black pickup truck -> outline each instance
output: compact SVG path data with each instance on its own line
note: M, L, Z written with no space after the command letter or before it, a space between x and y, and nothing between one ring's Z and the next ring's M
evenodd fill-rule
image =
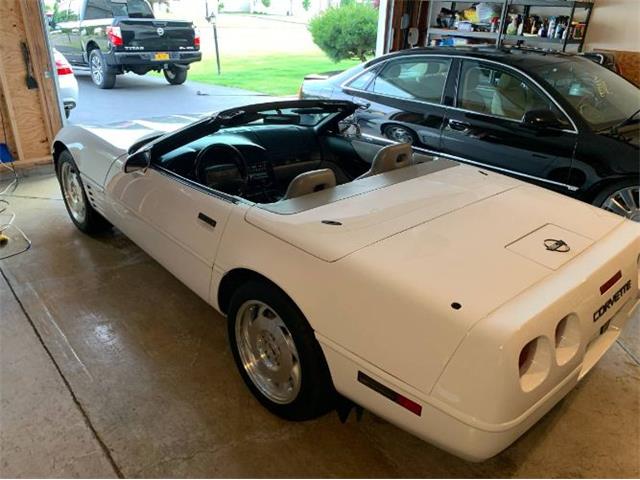
M114 88L117 75L130 71L142 75L152 71L162 71L169 84L178 85L185 82L190 63L201 60L199 31L191 22L156 19L147 0L56 0L50 23L50 39L52 46L65 56L72 65L89 68L94 84L103 89Z

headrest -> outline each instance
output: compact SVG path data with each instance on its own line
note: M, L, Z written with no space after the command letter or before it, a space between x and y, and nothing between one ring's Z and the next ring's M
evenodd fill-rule
M335 187L336 183L335 173L329 169L319 169L306 172L298 175L291 181L282 200L285 200L298 197L326 189Z

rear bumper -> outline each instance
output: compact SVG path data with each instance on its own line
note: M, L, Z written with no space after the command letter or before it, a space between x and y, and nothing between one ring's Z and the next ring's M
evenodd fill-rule
M159 52L112 52L106 55L107 65L111 67L137 67L144 66L162 68L163 65L171 65L175 64L182 65L187 65L196 62L201 61L203 54L199 51L181 51ZM154 59L157 53L169 53L169 59L158 60Z
M576 366L545 395L519 416L502 423L489 423L478 419L473 412L463 412L431 396L427 396L344 349L328 339L317 334L328 364L336 390L359 405L414 435L466 460L478 462L483 461L499 453L513 443L568 394L613 344L630 318L639 307L640 299L636 297L630 301L612 318L610 327L589 350L581 363ZM402 407L357 381L359 370L398 393L422 406L422 410L419 416Z

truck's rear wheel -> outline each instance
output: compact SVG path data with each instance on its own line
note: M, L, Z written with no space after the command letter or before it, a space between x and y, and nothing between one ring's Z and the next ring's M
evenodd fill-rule
M175 85L181 85L186 81L187 77L187 69L180 68L176 67L168 67L163 70L164 75L166 79L170 84Z
M90 52L89 60L92 82L98 87L102 89L112 89L115 85L116 79L116 75L108 72L107 65L104 56L99 49L96 48Z

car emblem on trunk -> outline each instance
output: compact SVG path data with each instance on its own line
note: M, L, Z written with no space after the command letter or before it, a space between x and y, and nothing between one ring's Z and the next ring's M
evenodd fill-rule
M550 251L559 252L564 253L570 251L570 247L566 242L562 240L552 239L545 239L544 242L545 248Z
M160 28L157 28L157 33L159 36L163 36L165 32L163 28L162 27L158 27Z

